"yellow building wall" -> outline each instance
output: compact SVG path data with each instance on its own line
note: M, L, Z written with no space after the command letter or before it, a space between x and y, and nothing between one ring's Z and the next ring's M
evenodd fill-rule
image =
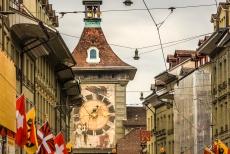
M219 17L219 28L223 28L226 27L226 15L225 10L221 10Z
M156 112L155 111L155 109L149 104L148 103L149 108L146 107L146 115L147 119L146 117L147 122L146 120L147 126L147 131L151 131L152 133L152 129L153 130L155 126L154 125L154 113L152 111ZM151 136L151 140L147 142L147 153L150 154L154 154L154 145L155 143L154 142L155 140L152 134ZM149 109L150 107L151 109L151 110Z
M26 8L35 16L36 16L37 8L37 0L23 0L23 3Z
M0 67L1 65L0 72L0 125L1 125L9 129L14 132L16 131L16 72L14 64L6 55L5 52L0 51Z

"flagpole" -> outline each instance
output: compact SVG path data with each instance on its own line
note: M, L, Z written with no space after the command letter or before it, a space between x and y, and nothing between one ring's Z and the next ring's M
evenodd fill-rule
M21 81L20 86L20 90L22 96L23 90L23 84L22 86L23 82L23 72L24 74L23 69L24 65L23 67L24 59L24 52L22 52L20 53L21 65L21 72L20 76L21 74L20 79L21 77L20 83ZM22 154L22 147L20 147L20 154Z

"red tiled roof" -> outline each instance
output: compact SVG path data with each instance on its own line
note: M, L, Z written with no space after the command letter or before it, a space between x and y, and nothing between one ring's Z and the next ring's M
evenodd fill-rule
M101 67L99 68L106 67L123 67L136 70L137 69L133 67L122 61L113 51L107 42L107 41L101 28L89 28L85 27L81 36L80 40L78 44L74 50L72 54L75 59L77 62L76 68L77 67L83 68L85 67L96 68ZM89 63L86 62L87 54L87 50L91 47L95 47L99 49L100 62L95 64Z
M200 39L198 42L198 46L199 46L207 40L210 36L205 36L204 39Z
M174 61L176 61L176 57L175 59L174 55L169 54L168 56L167 54L167 62Z
M190 56L197 53L195 52L197 51L191 50L175 50L175 52L174 57L181 56Z

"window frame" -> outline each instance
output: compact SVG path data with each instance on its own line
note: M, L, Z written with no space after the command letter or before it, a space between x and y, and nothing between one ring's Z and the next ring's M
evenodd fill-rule
M100 61L99 52L98 48L94 47L90 47L87 51L87 55L86 62L89 63L99 63ZM94 50L96 51L96 58L91 58L91 51Z

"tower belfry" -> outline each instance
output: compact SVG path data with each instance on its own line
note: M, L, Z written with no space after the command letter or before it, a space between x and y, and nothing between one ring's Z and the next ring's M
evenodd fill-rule
M100 7L102 4L102 0L83 0L83 5L85 5L85 19L84 17L85 26L94 27L100 26L101 18L101 14Z
M80 78L83 98L84 101L82 106L76 107L73 110L72 114L71 139L75 149L76 149L75 153L87 154L88 153L111 153L116 147L116 142L125 135L125 130L123 126L123 120L126 119L126 86L130 80L133 80L137 69L121 60L112 49L108 43L100 25L101 21L101 14L100 7L102 4L102 0L83 0L83 5L85 5L85 16L84 20L85 24L81 37L77 45L72 54L78 63L73 67L72 67L76 78Z

